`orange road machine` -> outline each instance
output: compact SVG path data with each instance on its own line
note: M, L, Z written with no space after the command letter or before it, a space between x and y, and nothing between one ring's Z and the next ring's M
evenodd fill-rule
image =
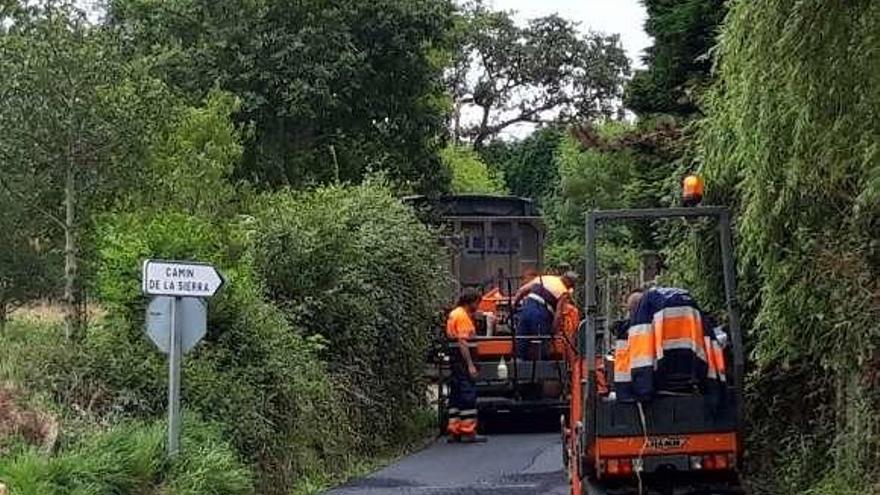
M652 494L668 495L740 493L739 473L743 452L743 391L744 357L735 275L729 210L723 207L698 207L592 211L586 217L586 317L577 334L578 355L571 365L571 405L563 421L564 459L571 484L571 495ZM615 393L615 346L620 345L598 311L597 262L597 238L599 225L614 222L638 220L655 222L670 219L685 219L691 222L706 219L716 224L721 253L726 311L726 327L722 330L728 342L723 351L723 362L727 363L726 379L721 388L724 407L707 408L706 395L696 388L658 391L650 400L622 401Z

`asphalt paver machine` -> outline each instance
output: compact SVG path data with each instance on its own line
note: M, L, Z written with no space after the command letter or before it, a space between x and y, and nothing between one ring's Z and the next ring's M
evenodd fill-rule
M569 373L567 356L573 354L572 339L555 336L516 335L516 309L511 306L513 295L521 285L546 269L543 265L545 230L542 215L530 200L516 197L481 195L453 195L437 198L412 197L406 200L427 214L442 232L458 291L466 286L476 288L484 295L476 318L477 335L469 344L479 369L479 375L476 381L478 396L477 408L480 419L514 415L528 418L533 415L545 415L549 418L557 417L568 409ZM449 355L458 352L457 344L448 342L442 328L438 330L438 350L433 356L438 384L438 425L441 432L445 431L447 419L445 414L450 380ZM516 341L526 341L530 352L525 356L517 356Z

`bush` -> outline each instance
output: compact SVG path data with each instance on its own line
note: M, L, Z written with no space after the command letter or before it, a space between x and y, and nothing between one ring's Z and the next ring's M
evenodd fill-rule
M130 419L152 421L164 416L166 408L167 360L143 334L146 299L140 294L140 265L145 258L205 260L218 266L229 281L223 291L210 301L207 338L184 358L183 402L187 413L213 421L242 457L256 467L259 493L286 493L301 479L334 480L372 455L386 453L424 432L417 420L425 399L422 379L424 352L443 297L439 288L444 280L443 262L432 235L382 187L347 188L336 188L298 197L286 194L267 200L256 231L230 223L219 224L176 213L119 214L101 218L96 245L100 255L95 286L108 315L87 329L82 339L58 345L63 334L56 326L14 321L2 338L0 377L26 386L38 398L57 405L65 423L63 445L70 445L88 437L95 426ZM265 256L273 241L291 232L301 244L282 255ZM182 478L173 485L181 492L203 493L203 483ZM177 468L180 474L203 470L194 460ZM264 293L278 295L287 313L266 301ZM291 284L300 284L296 298L280 297ZM293 213L270 222L272 207ZM252 270L254 256L259 260L260 278ZM284 279L288 273L301 273L299 277ZM319 356L332 359L328 367ZM251 235L258 248L251 250Z
M120 415L139 418L153 418L164 414L167 377L166 361L143 334L146 299L139 293L140 265L145 258L184 259L213 262L229 279L226 288L209 303L208 335L202 343L184 359L183 401L186 408L209 420L217 423L247 459L259 466L261 493L283 493L298 475L312 471L337 471L350 463L351 427L339 393L340 385L331 381L317 355L321 342L301 335L275 307L264 301L250 268L246 240L237 227L172 213L114 215L103 220L98 239L100 258L97 289L109 313L103 322L89 329L72 362L68 350L56 348L42 379L62 402L100 417Z
M556 127L547 127L538 130L522 140L512 141L495 140L480 150L481 157L492 169L499 170L509 191L515 196L530 198L539 202L552 191L559 179L558 171L554 159L556 149L565 132Z
M354 187L327 187L310 192L280 194L264 198L258 209L255 230L254 262L268 295L286 309L294 325L329 343L323 353L336 380L346 385L349 409L358 416L356 426L361 435L359 448L374 453L407 440L407 426L425 404L424 363L431 337L439 326L439 311L449 297L443 290L450 278L441 249L432 233L418 221L411 210L403 205L383 186L373 184Z

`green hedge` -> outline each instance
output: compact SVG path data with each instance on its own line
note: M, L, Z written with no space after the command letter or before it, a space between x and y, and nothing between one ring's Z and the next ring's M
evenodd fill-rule
M419 410L425 406L425 384L422 377L429 343L439 324L441 306L449 300L447 263L434 235L417 220L413 213L380 184L353 187L326 187L311 192L279 194L264 198L257 209L254 230L254 262L268 296L282 306L296 326L312 336L327 340L327 348L322 352L335 379L346 385L347 403L358 416L356 426L360 435L360 448L372 453L406 441L413 431L410 427Z
M880 303L880 150L878 146L880 101L880 50L880 5L876 2L843 2L779 0L774 2L732 2L718 49L718 80L705 105L708 116L700 132L708 201L737 206L738 248L746 313L754 318L749 339L755 369L751 377L752 464L761 493L876 493L880 462L880 396L877 385Z
M140 264L145 258L188 259L213 262L229 280L223 291L210 301L209 331L204 342L185 358L183 399L186 405L209 420L219 422L242 453L261 467L263 491L280 494L300 476L313 472L334 471L349 463L352 432L338 385L331 380L317 355L321 342L306 337L289 323L282 313L262 298L261 289L252 273L244 231L235 226L216 225L190 216L170 214L118 215L103 223L99 280L101 298L112 312L102 327L91 330L87 342L94 364L91 372L113 395L107 406L121 409L128 414L151 416L164 412L165 360L143 335L144 303L138 285Z
M62 334L56 327L15 321L0 339L0 378L28 387L26 392L56 409L64 424L63 446L75 445L91 436L95 425L133 420L152 421L165 417L167 361L144 334L145 297L140 293L140 267L145 258L196 260L215 263L229 282L209 304L208 335L183 361L183 400L186 413L216 424L244 461L255 468L256 492L270 494L310 491L357 468L374 457L388 455L425 433L425 384L422 379L427 346L439 323L440 305L448 301L446 264L435 238L384 186L329 188L302 194L285 193L261 198L255 217L219 223L180 213L158 211L109 215L99 219L95 240L98 257L94 286L106 316L88 328L81 339L61 344ZM199 492L201 485L182 476L199 467L186 463L179 465L181 493ZM111 484L114 473L101 471L104 481Z

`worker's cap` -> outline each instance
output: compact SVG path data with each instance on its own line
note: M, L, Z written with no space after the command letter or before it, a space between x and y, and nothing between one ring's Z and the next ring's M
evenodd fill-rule
M562 276L563 281L570 287L575 285L579 279L579 275L573 271L566 271Z

